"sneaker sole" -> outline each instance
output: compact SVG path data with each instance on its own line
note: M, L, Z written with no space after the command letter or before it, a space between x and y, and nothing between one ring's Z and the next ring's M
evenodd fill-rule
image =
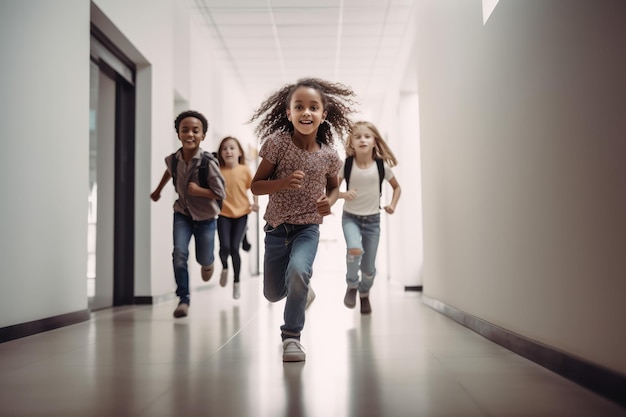
M174 318L182 318L187 316L188 314L189 313L185 310L179 310L177 307L173 313Z
M295 355L292 354L286 355L284 353L283 358L283 362L301 362L305 361L306 356L305 354Z

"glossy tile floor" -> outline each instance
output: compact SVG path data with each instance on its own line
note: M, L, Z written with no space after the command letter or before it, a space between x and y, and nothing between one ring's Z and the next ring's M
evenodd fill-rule
M189 318L172 319L175 301L155 305L118 308L94 313L91 321L0 344L0 413L1 417L40 416L86 417L111 416L327 417L338 416L456 416L609 417L626 416L625 409L495 344L423 305L419 293L406 293L403 288L383 280L377 281L372 294L373 315L363 316L342 306L344 287L342 274L317 269L313 285L318 297L308 311L302 341L307 351L306 363L282 363L279 333L284 302L270 304L261 297L261 277L247 277L242 287L242 299L232 300L231 287L221 288L216 277L203 290L194 292Z

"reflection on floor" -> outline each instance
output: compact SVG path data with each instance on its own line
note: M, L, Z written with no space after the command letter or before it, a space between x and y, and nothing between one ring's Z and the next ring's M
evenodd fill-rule
M625 409L537 365L506 350L423 305L419 293L405 292L402 287L379 279L372 292L373 315L363 316L342 306L344 287L342 274L322 272L313 277L317 298L309 309L302 342L308 352L306 363L282 363L279 337L283 303L269 304L261 295L261 277L246 277L242 283L242 298L233 301L231 287L221 288L215 278L205 290L194 292L189 318L172 319L175 301L155 305L118 308L95 313L91 321L0 344L0 416L38 416L89 417L108 416L173 416L266 417L397 416L454 416L609 417L626 416Z

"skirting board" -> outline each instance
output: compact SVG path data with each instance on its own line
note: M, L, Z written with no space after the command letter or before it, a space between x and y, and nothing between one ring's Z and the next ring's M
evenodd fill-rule
M422 295L422 300L426 305L490 340L582 386L626 407L626 376L614 371L524 337L492 324L474 316L465 313L438 300Z
M134 296L134 305L152 305L166 302L178 299L174 292L168 292L168 293L150 296ZM193 288L192 287L192 291L201 291L208 290L210 287L206 285L200 285Z
M65 314L43 319L0 328L0 343L20 338L55 329L85 321L90 320L90 314L89 310L81 310L79 311Z
M168 301L175 299L175 294L171 294L164 294L153 296L134 296L134 305L149 305L162 303Z

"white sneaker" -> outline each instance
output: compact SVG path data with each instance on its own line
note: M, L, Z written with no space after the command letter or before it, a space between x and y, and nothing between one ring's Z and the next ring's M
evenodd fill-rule
M233 299L239 299L240 297L240 284L239 282L235 282L233 285Z
M309 307L315 299L316 297L316 295L311 286L309 284L308 294L307 292L307 297L306 301L305 310L309 308Z
M292 339L291 338L283 340L283 362L298 362L305 361L306 355L303 347L297 339Z
M220 278L220 286L225 287L227 283L228 273L228 269L224 269L221 271Z

